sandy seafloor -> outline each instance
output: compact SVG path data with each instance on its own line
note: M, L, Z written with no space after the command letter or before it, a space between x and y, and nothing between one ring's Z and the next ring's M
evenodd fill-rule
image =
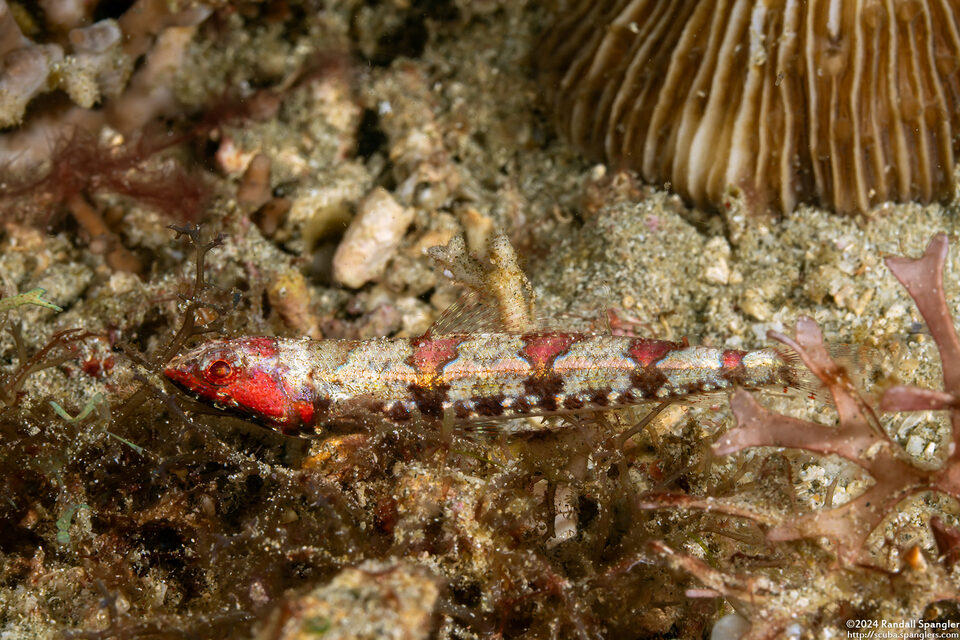
M791 477L798 510L818 509L835 477L834 505L856 496L870 481L840 459L766 449L705 463L707 442L735 424L724 399L671 407L654 427L633 439L627 466L618 466L608 438L634 423L642 412L588 418L553 433L511 443L458 436L445 455L425 437L378 435L372 445L336 444L334 454L304 468L309 441L288 439L229 418L195 414L196 427L184 426L170 406L148 394L118 423L97 412L80 424L68 424L48 409L51 398L75 415L99 393L116 416L123 399L143 385L163 385L157 375L116 352L113 370L98 378L69 363L30 376L20 408L5 411L0 569L0 639L75 637L444 638L497 637L705 637L720 618L736 611L776 636L846 638L845 620L958 619L957 606L941 603L923 569L905 565L905 552L917 544L932 569L937 551L926 523L931 512L956 525L959 509L950 499L924 494L903 507L867 541L871 567L839 567L827 540L766 544L760 527L723 517L674 510L643 513L632 506L636 495L657 488L703 496L732 481L726 497L751 508L790 517L783 478ZM464 230L473 250L496 228L512 237L537 292L539 312L549 326L581 328L595 324L611 306L649 337L748 349L769 345L767 330L789 332L798 315L813 316L829 343L866 345L864 385L896 380L937 387L940 372L934 347L911 300L882 263L886 255L918 256L934 233L958 234L957 203L883 205L864 217L841 217L807 204L782 217L749 214L734 194L720 213L693 210L669 192L590 162L558 138L530 64L546 13L533 2L335 2L320 11L294 3L292 17L267 20L265 5L217 16L217 28L200 26L171 85L188 115L234 84L279 87L319 51L319 69L284 93L278 113L266 121L225 124L207 159L216 195L204 216L203 232L228 234L224 245L207 255L207 277L237 309L225 315L226 334L300 335L317 328L327 337L418 336L455 296L423 251ZM10 313L24 322L26 347L35 349L64 327L111 333L154 358L179 324L192 275L192 252L165 227L171 221L155 211L107 194L89 194L98 205L122 208L113 230L148 265L140 275L113 271L68 222L47 235L18 221L9 223L0 243L0 276L6 294L42 287L63 312L31 308ZM413 213L383 271L353 289L333 282L332 254L357 206L377 184ZM293 204L277 230L266 236L234 197L243 168L256 151L272 158L271 190ZM740 597L690 598L689 589L713 588L664 563L648 546L655 539L762 589ZM926 465L944 456L948 423L942 415L885 417L888 432ZM799 418L833 420L828 404L794 396L764 398L765 405ZM952 245L945 286L952 309L960 299L960 251ZM7 332L0 343L6 372L16 369L15 344ZM936 582L960 589L956 565ZM83 358L106 358L109 349L96 341ZM146 449L139 454L107 431Z

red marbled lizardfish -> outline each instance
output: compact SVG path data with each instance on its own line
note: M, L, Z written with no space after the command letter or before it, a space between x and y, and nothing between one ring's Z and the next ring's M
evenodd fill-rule
M691 346L683 343L601 334L535 330L532 288L517 263L516 255L505 235L495 235L488 246L488 264L482 265L468 255L462 238L455 237L448 246L430 251L450 275L476 293L474 308L454 306L425 335L415 339L385 338L360 341L290 339L251 337L211 341L170 361L164 373L174 384L201 401L292 435L319 435L326 425L384 423L399 425L421 422L464 423L622 407L681 398L738 387L794 387L799 381L796 365L774 350L743 351Z
M798 380L795 366L773 349L747 351L687 346L680 343L610 335L554 332L429 335L416 339L388 338L359 341L288 339L253 337L212 341L174 359L164 372L177 386L202 401L291 435L319 436L328 424L385 422L401 425L421 421L436 422L448 419L456 423L615 408L730 389L736 385L748 388L795 386Z

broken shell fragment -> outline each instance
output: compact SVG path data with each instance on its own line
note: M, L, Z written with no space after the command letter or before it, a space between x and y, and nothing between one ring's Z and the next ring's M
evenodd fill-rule
M883 201L933 200L951 197L960 115L960 5L954 1L901 0L894 2L879 1L693 0L660 3L653 0L571 0L541 47L543 78L556 93L555 108L559 128L578 146L613 165L635 169L651 182L665 183L698 206L719 206L729 188L739 189L754 210L769 208L790 212L799 202L815 201L841 212L862 212Z

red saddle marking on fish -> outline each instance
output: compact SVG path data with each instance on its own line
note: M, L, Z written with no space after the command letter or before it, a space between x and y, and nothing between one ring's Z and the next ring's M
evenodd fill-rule
M454 336L435 338L424 336L411 341L414 350L410 358L410 363L421 376L434 377L442 371L443 366L457 357L457 346L463 337Z
M628 354L636 363L645 368L666 356L669 352L683 348L682 343L671 342L667 341L638 338L633 341L628 350Z
M549 333L535 333L522 336L524 345L520 352L521 357L523 357L537 373L543 373L551 368L556 358L569 350L570 346L579 340L580 336L576 334L555 332Z
M725 370L731 370L742 366L743 362L742 362L745 352L737 350L724 350L722 357L722 368Z

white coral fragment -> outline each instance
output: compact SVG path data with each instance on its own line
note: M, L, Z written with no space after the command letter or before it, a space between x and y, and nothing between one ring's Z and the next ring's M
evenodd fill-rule
M383 275L386 266L414 218L414 210L401 206L384 188L376 187L360 204L357 214L351 223L335 253L333 261L334 278L346 287L357 288Z
M33 97L49 89L51 67L63 59L63 51L58 45L32 45L11 51L5 56L0 73L0 127L8 127L19 123L22 119L27 105Z
M123 90L133 62L122 52L123 36L115 20L105 20L89 26L72 30L68 36L74 52L65 56L62 48L55 44L30 44L8 51L0 68L0 127L12 126L22 122L28 103L39 94L57 89L63 89L75 103L84 108L92 108L105 97L117 95ZM0 31L18 35L5 22L5 13L0 6Z
M103 20L87 27L73 29L68 36L75 53L66 58L59 67L58 72L59 83L75 103L84 108L91 108L105 97L112 97L120 94L124 87L132 69L132 61L122 52L123 35L115 20Z

